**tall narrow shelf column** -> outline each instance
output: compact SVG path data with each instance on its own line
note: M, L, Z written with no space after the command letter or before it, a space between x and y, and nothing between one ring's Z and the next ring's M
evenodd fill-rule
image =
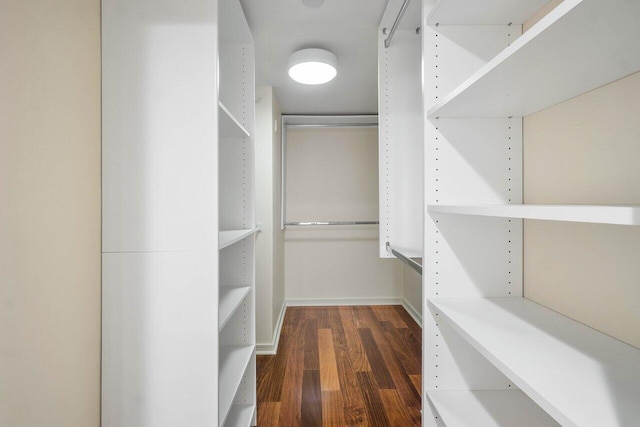
M219 88L220 98L218 103L220 118L218 155L219 183L219 295L219 375L218 426L245 427L256 424L256 361L255 300L255 240L258 230L255 225L254 128L255 115L254 48L253 39L239 0L219 0L219 29L220 39L219 67L220 73Z

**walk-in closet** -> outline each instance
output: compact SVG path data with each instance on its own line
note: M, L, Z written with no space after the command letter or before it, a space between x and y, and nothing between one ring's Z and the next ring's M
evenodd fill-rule
M359 427L635 427L640 425L640 37L640 0L58 0L0 1L0 44L3 48L0 149L0 427Z

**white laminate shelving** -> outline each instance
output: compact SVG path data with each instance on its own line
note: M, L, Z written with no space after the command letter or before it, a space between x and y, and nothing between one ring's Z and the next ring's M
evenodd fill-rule
M426 426L494 426L550 425L548 417L565 426L637 426L640 414L640 350L522 297L524 293L523 219L640 226L640 205L531 205L523 204L523 117L640 71L640 24L640 0L564 0L518 37L525 22L548 1L466 0L423 1L423 109L426 113L425 136L425 272L423 278L424 365L424 395L432 405L424 405ZM548 414L539 421L528 421L525 414L541 415ZM552 268L544 264L529 268ZM575 161L585 160L578 152ZM570 283L579 290L581 282ZM489 217L476 221L472 216Z
M549 2L549 0L522 0L518 1L506 0L486 0L482 1L472 0L440 0L427 18L427 25L502 25L510 23L520 25L528 19L537 11Z
M633 73L640 68L640 49L636 46L640 36L640 25L636 25L640 12L640 2L623 0L602 1L598 0L566 0L557 7L472 76L430 108L427 114L429 118L446 117L521 117L558 103Z
M597 331L524 298L431 298L428 303L451 323L452 327L532 399L564 426L623 426L634 425L640 418L640 350Z
M219 309L218 315L219 319L219 330L223 329L231 317L251 290L251 286L234 287L230 287L220 286Z
M256 405L232 405L227 419L224 427L246 427L250 426L255 413Z
M428 398L437 411L440 417L447 427L467 427L471 426L494 427L514 426L545 427L559 426L560 425L526 395L518 390L457 390L453 391L429 391Z
M218 414L220 427L250 426L255 419L256 402L255 329L255 233L260 230L255 225L255 161L254 119L255 109L255 59L253 39L240 0L217 0L218 8L219 37L218 66L219 73L218 98L219 135L218 156L218 212L219 284L218 325L219 353Z
M219 232L219 249L222 249L234 244L250 236L259 231L259 228L254 228L252 229L228 230Z
M220 372L219 379L220 383L226 386L219 391L219 424L222 426L230 412L234 398L250 362L255 349L255 345L245 345L243 346L220 346L219 353Z
M429 205L426 210L430 213L439 213L465 215L545 220L626 225L640 225L640 206L631 205L627 206L581 205L481 205L475 206Z
M245 128L238 119L233 116L233 115L222 102L219 102L219 125L220 129L219 131L221 137L251 137L250 133Z

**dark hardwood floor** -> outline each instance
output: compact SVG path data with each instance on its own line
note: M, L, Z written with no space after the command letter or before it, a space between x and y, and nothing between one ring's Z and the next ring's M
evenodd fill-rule
M337 307L290 307L286 310L277 356L257 356L258 427L371 426L421 426L421 329L401 306L341 306Z

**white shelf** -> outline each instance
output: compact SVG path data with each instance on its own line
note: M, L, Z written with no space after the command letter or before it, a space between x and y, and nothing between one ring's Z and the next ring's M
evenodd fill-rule
M222 249L233 244L238 242L247 237L259 231L259 228L252 229L245 229L237 230L219 231L219 249Z
M430 213L439 213L497 217L579 222L626 225L640 225L640 206L611 206L589 205L487 205L465 206L437 205L429 205L426 210Z
M250 137L250 134L245 128L233 115L225 106L220 100L218 104L219 108L219 132L221 137Z
M494 427L508 427L521 426L534 427L559 426L559 424L522 392L518 390L486 390L438 391L430 390L426 395L436 409L443 422L449 427L467 427L471 426Z
M428 302L473 346L541 407L563 425L572 426L621 426L636 425L640 416L640 350L628 345L523 298L433 298Z
M231 317L251 290L251 286L237 287L232 287L220 286L220 299L218 315L219 317L219 330L222 330Z
M427 25L506 25L510 23L516 25L520 25L528 19L536 12L549 2L549 0L485 0L481 1L475 0L440 0L434 8L427 18Z
M640 50L637 45L640 38L640 25L636 24L640 12L640 2L620 0L605 1L599 0L566 0L557 7L472 76L437 103L428 112L428 118L447 117L495 117L524 116L556 104L630 74L640 69Z
M228 417L224 425L226 427L250 427L253 419L255 411L255 405L233 405L230 410Z
M229 414L235 396L253 354L255 346L251 345L239 346L226 346L222 345L219 349L219 424L222 425Z

